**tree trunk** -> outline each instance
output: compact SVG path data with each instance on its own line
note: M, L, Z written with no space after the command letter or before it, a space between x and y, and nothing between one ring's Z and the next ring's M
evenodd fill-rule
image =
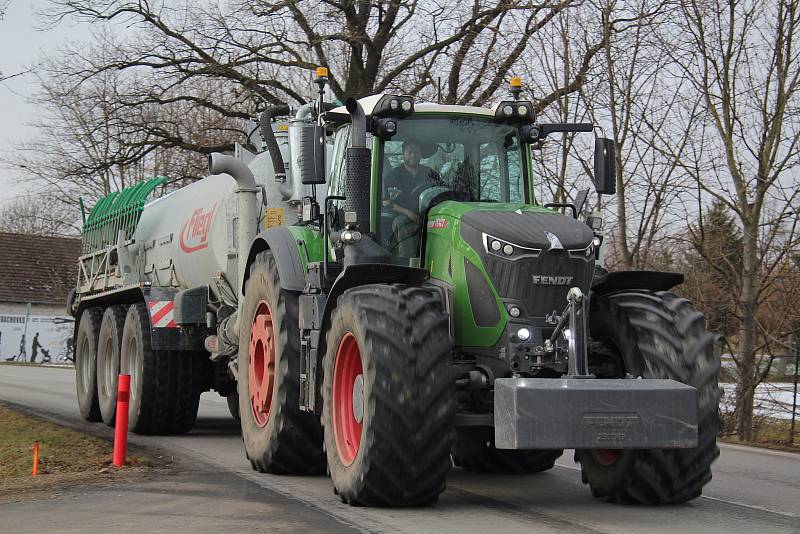
M757 244L756 239L758 228L756 223L755 228L745 223L743 239L742 284L738 305L740 318L739 337L739 355L737 363L738 377L736 391L736 429L739 439L746 441L753 441L753 412L754 396L757 379L757 374L755 352L757 333L755 316L758 303L758 274L756 262L757 252Z

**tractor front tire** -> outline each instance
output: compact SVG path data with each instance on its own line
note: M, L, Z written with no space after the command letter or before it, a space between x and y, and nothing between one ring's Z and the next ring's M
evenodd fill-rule
M563 449L523 450L512 450L496 449L495 443L494 427L465 427L458 429L458 435L452 452L455 465L467 471L482 473L507 474L530 474L545 471L553 468L557 459L563 454Z
M84 420L95 422L101 421L101 414L98 400L97 381L97 353L99 335L103 313L103 309L98 307L84 309L81 315L75 342L75 363L77 396L80 414Z
M141 434L181 434L190 431L196 419L200 396L206 387L208 366L202 355L189 351L153 350L151 346L150 320L147 308L142 301L129 307L123 328L121 358L121 368L131 376L131 385L129 411L129 427L133 432Z
M250 268L242 309L238 361L239 378L238 383L239 415L246 454L254 470L282 474L314 475L325 473L325 457L322 448L322 433L318 417L311 413L302 412L299 408L300 380L300 336L298 322L298 294L282 288L276 263L270 250L258 254Z
M335 491L343 501L353 505L380 506L408 506L433 504L445 487L447 474L451 466L450 451L454 436L455 404L455 376L450 361L451 344L447 319L438 300L426 289L397 285L366 285L348 290L338 298L327 337L323 386L323 427L329 470Z
M649 504L669 504L686 502L700 496L703 486L711 480L711 464L720 455L715 439L721 428L718 406L720 397L717 378L720 363L713 350L714 335L705 330L703 317L687 300L670 293L639 290L630 290L592 298L590 324L593 341L599 341L619 357L626 373L635 377L675 380L696 388L698 399L698 447L688 449L604 450L577 450L576 459L581 463L583 483L588 483L594 496L615 502Z
M122 340L122 334L127 311L124 306L116 305L108 307L103 315L99 334L97 358L97 383L99 407L103 422L109 426L114 426L115 420L118 383L118 376L120 372L120 360Z

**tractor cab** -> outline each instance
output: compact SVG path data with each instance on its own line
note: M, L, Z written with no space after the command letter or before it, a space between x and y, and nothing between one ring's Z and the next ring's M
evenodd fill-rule
M506 117L502 104L493 109L425 103L414 104L408 96L376 95L359 101L366 115L366 145L371 151L370 185L370 230L376 243L390 253L392 263L403 265L419 265L424 243L423 235L431 207L448 200L471 203L531 204L533 199L530 177L530 153L524 138L530 134L525 126L532 124L533 108L531 102L517 102ZM344 154L351 142L350 115L341 107L324 115L328 128L335 131L334 153L329 184L329 196L344 196L347 171Z

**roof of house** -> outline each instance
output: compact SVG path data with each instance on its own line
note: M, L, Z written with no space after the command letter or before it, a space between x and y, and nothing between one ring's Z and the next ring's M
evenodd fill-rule
M77 273L77 260L80 253L81 239L8 233L0 232L0 302L30 303L37 304L66 304L68 290L75 286Z

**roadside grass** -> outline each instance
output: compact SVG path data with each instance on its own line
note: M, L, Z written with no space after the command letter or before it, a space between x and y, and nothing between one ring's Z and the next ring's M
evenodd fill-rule
M753 441L743 441L738 439L734 431L725 431L720 436L720 440L727 443L747 445L792 452L800 452L800 417L796 423L794 444L791 443L791 420L771 417L755 417L754 422L754 434ZM731 413L724 417L724 428L734 428Z
M36 441L40 442L39 463L39 475L65 473L96 472L105 467L110 467L113 447L111 442L29 416L20 413L0 405L0 480L24 477L31 477L33 461L33 446ZM146 466L151 465L150 459L135 455L128 458L128 466Z

